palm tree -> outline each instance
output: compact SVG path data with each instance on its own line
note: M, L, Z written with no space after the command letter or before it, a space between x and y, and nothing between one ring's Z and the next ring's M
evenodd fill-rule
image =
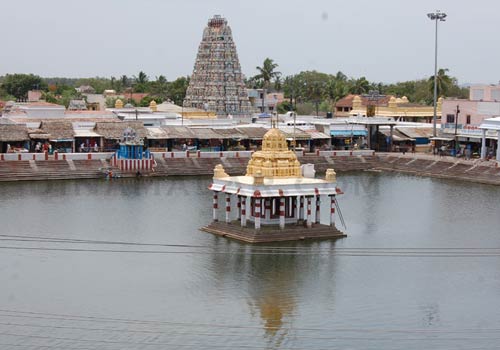
M143 84L147 83L149 79L147 75L142 71L141 70L136 78L135 76L136 83L139 84Z
M127 75L122 75L120 78L121 84L123 87L124 88L130 87L129 86L129 77L128 79Z
M255 76L255 79L261 80L264 82L264 86L265 88L269 88L271 80L280 76L281 76L281 72L275 71L275 70L278 66L279 65L272 60L273 59L267 58L266 58L263 63L262 67L257 66L256 68L259 72L260 73Z
M450 88L453 84L453 78L446 74L450 70L446 68L442 68L438 70L436 77L437 92L437 96L442 96L446 95ZM434 76L429 77L429 83L431 91L432 92L433 92L434 86Z
M368 80L364 77L360 77L359 79L352 79L351 82L352 86L351 87L350 92L354 94L362 94L368 92L370 88L370 84Z

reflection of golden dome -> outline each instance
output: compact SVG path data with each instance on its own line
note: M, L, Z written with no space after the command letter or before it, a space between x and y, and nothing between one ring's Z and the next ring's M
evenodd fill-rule
M286 139L283 133L278 129L272 128L264 135L262 143L262 150L254 153L247 166L247 176L252 176L256 174L260 171L264 177L301 177L300 163L297 158L294 152L288 150Z
M121 99L117 99L115 102L115 108L119 109L123 108L123 103Z

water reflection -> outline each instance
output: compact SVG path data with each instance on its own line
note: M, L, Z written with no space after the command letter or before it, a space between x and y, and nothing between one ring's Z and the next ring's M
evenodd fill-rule
M200 232L199 228L211 220L211 192L206 190L211 178L123 179L116 181L73 181L0 184L0 230L2 234L112 241L192 245L201 248L177 249L171 254L132 254L0 250L0 299L4 309L174 322L160 325L161 337L155 338L135 333L115 334L115 340L123 336L132 341L162 341L210 348L295 348L314 349L339 348L404 349L473 347L494 349L495 330L480 338L478 332L484 328L500 329L500 315L495 307L499 302L500 279L499 258L456 258L339 256L314 254L320 247L323 251L359 248L393 248L500 247L500 187L388 174L340 174L339 179L346 194L339 199L348 227L348 237L337 241L281 243L266 252L261 246L250 246ZM51 337L64 337L69 332L56 327L64 325L63 321L52 323L39 319ZM77 328L70 332L73 338L91 339L97 336L90 331ZM36 349L47 346L46 342L34 340L26 349ZM135 344L127 347L110 346L105 349L141 349L147 347ZM42 245L36 242L4 242L0 245ZM37 331L19 328L16 333L38 335ZM18 318L3 316L3 323L20 322ZM400 334L385 332L394 328L412 331ZM43 243L49 247L74 247L67 244ZM282 255L284 246L295 250L294 254ZM100 328L96 322L88 321L87 328ZM13 327L1 325L0 334ZM143 247L149 249L172 250L166 247ZM100 245L89 245L82 248L104 248ZM102 339L108 339L109 333L102 332Z
M298 314L297 308L300 303L320 303L322 311L327 313L331 316L334 310L336 277L335 273L337 262L334 256L319 256L318 251L324 252L335 249L336 241L296 242L260 245L249 245L216 237L214 244L218 253L210 256L208 270L213 273L212 280L218 290L228 288L236 293L245 293L251 318L259 318L268 345L278 349L291 336L290 332L297 320ZM325 288L320 289L314 288L319 279ZM316 319L317 315L307 314L300 317ZM220 252L232 252L232 254L220 254Z

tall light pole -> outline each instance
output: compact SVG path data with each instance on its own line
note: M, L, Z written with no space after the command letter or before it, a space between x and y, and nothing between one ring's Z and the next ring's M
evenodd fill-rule
M437 135L436 131L437 109L437 63L438 41L438 21L444 21L447 16L445 13L436 10L436 12L427 14L428 18L435 21L435 55L434 78L434 85L433 108L433 136L436 137Z

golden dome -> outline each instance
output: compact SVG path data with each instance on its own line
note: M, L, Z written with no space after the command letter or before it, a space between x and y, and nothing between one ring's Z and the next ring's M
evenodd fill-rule
M149 107L153 112L156 112L157 110L157 104L155 100L151 100Z
M123 108L123 103L121 99L117 99L115 102L115 108L119 109Z
M264 135L262 143L262 150L254 153L248 163L246 176L253 176L260 173L265 177L301 177L300 163L297 158L294 152L290 151L288 148L285 136L278 128L272 128Z

